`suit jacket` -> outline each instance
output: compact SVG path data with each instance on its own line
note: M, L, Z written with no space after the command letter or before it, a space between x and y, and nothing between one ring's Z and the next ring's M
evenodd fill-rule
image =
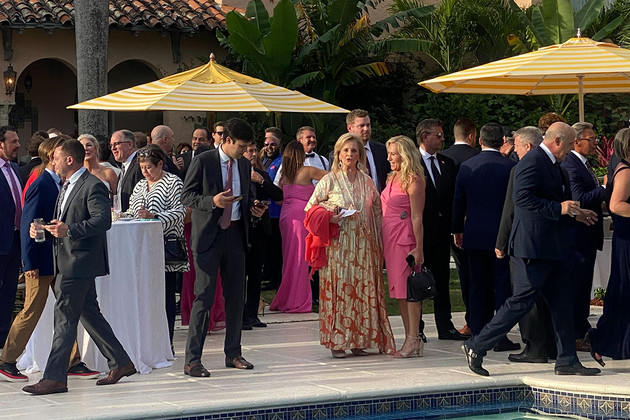
M42 163L42 161L40 157L35 157L30 160L30 161L19 168L20 170L20 176L22 183L23 187L26 183L32 170L34 168Z
M385 188L387 180L388 175L391 170L391 167L387 159L387 152L385 144L380 143L370 140L369 145L373 156L377 174L376 174L379 184L379 194Z
M66 277L92 278L109 274L106 235L111 226L111 208L108 190L102 181L85 170L81 175L67 197L65 207L60 215L55 214L55 218L67 224L72 237L56 238L54 242L55 264L55 273L60 273Z
M177 158L181 157L183 159L184 165L180 173L180 178L185 181L186 174L187 172L193 157L193 152L188 152L178 155ZM205 151L211 150L215 147L213 143L212 146L208 145L200 145L194 153L195 156Z
M516 164L512 161L505 158L497 151L486 150L462 163L456 178L456 182L453 205L452 233L463 233L463 245L465 249L482 250L490 251L494 250L511 169Z
M214 208L213 197L224 190L224 184L221 171L219 150L215 149L201 154L192 161L184 185L182 196L182 204L192 208L192 227L191 244L195 255L204 252L212 245L220 228L220 221L224 208ZM255 198L255 193L251 178L251 165L248 159L241 157L238 161L242 199L241 204L241 218L244 227L245 243L247 243L250 217L250 209Z
M431 242L434 237L441 233L450 235L451 231L452 210L455 182L457 171L455 163L449 158L438 152L437 157L440 166L441 174L441 181L438 189L433 183L425 164L424 159L420 159L421 164L426 175L425 204L423 215L424 238L426 246L431 246Z
M38 269L41 276L50 276L54 275L53 257L53 243L52 236L47 235L47 241L38 244L34 239L30 238L29 233L30 224L36 218L42 218L47 222L53 219L56 202L59 190L56 182L48 172L44 171L30 186L26 192L21 222L21 251L23 266L23 271Z
M0 205L0 255L6 255L10 254L13 245L15 212L16 210L9 182L4 175L4 173L0 168L0 197L2 197L2 205ZM15 162L10 162L11 167L19 180L20 178L19 167Z
M572 246L576 248L587 249L597 249L601 250L603 246L603 220L602 203L604 202L606 194L606 189L598 184L591 173L578 157L572 152L569 153L562 163L562 167L567 170L571 186L572 199L580 202L580 207L591 210L597 213L598 220L592 227L582 223L572 223L574 230L574 240Z
M570 216L561 214L561 202L571 198L570 185L568 175L560 165L554 165L540 145L525 155L515 169L513 198L514 204L514 218L512 230L510 237L510 255L522 258L553 260L561 260L566 259L570 248L567 244L567 238L570 238Z
M447 149L439 153L445 156L450 158L458 167L465 161L479 154L479 150L476 149L467 144L460 143L458 144L454 144Z
M121 211L125 212L129 207L129 200L135 186L144 177L140 168L137 155L136 153L125 172L119 185L118 195L120 196L121 207Z
M516 168L514 167L511 171L506 193L499 227L495 244L495 248L506 253L508 252L509 239L512 227L514 215L513 189L514 187L514 176Z
M254 183L255 187L256 199L261 200L266 200L270 199L276 201L283 201L283 193L282 189L275 185L266 171L254 168L252 169L264 178L262 187L259 183ZM271 224L268 210L266 210L261 219L263 229L266 236L270 236L272 232L271 229Z

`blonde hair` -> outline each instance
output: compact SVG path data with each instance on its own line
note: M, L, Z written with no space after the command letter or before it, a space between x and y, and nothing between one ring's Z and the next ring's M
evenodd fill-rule
M614 153L616 154L619 159L622 159L627 161L630 157L630 128L624 128L619 130L614 139L613 144Z
M355 134L349 133L345 133L339 137L335 144L334 149L334 156L333 163L331 169L332 172L337 173L341 170L341 163L339 159L339 155L341 150L346 143L350 141L355 142L359 151L359 159L357 163L357 169L367 174L366 165L366 157L365 146L363 142L359 136Z
M386 143L386 147L393 145L397 145L398 152L402 158L400 174L401 186L403 191L407 191L411 183L414 176L417 176L424 180L425 178L424 172L420 162L421 156L419 151L411 139L402 135L401 135L390 138ZM392 171L388 176L388 180L396 174Z

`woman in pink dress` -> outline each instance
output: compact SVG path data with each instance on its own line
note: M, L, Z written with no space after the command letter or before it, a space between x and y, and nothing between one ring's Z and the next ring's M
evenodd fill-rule
M395 357L405 358L414 355L423 356L423 342L419 336L419 324L422 310L420 302L407 302L407 278L411 271L406 262L406 256L413 255L417 267L422 265L424 261L423 248L423 226L422 217L425 199L425 183L423 170L420 162L421 156L414 144L407 136L396 136L387 141L386 145L391 169L386 186L381 195L383 215L383 233L384 253L390 297L397 299L406 334L405 342Z
M314 167L304 166L305 154L302 144L296 141L291 141L286 147L283 156L280 183L284 197L279 222L282 239L282 254L283 258L282 279L280 286L270 306L270 310L291 313L303 313L312 311L312 294L308 271L308 264L305 257L305 244L307 233L304 223L306 214L304 209L314 190L313 181L320 179L328 172Z

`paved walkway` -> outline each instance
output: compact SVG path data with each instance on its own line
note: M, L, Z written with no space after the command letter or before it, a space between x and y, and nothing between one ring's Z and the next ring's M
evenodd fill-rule
M600 376L588 378L554 376L552 364L516 364L507 362L507 354L490 352L483 365L492 373L488 378L475 375L467 367L458 342L438 340L432 316L426 316L428 342L424 357L400 360L384 355L335 359L319 344L317 315L266 314L262 319L269 324L269 328L243 332L243 355L256 366L251 372L225 368L222 349L224 334L218 333L207 337L202 363L212 372L212 378L194 379L183 374L183 356L187 327L178 327L175 334L176 360L171 368L155 370L147 375L134 375L113 386L97 387L94 380L70 380L68 393L37 397L21 392L22 384L0 382L0 419L123 419L167 417L266 407L282 407L326 401L383 397L447 390L458 390L522 384L601 394L630 395L630 361L607 361L607 366ZM400 317L391 317L391 323L400 346L404 336ZM597 366L587 353L579 353L581 360L588 366ZM457 326L463 325L463 314L454 314L454 321ZM31 382L39 380L42 374L32 374ZM509 337L518 341L518 333L515 329Z

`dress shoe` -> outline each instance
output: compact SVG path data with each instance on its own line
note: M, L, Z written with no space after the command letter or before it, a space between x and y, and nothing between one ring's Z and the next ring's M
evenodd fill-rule
M253 321L251 325L255 328L266 328L267 326L267 324L261 321L260 320L260 319L256 317Z
M253 328L252 324L248 322L243 322L242 326L242 330L252 330Z
M465 326L458 330L459 333L464 336L468 338L472 337L472 331L467 324Z
M426 335L422 332L419 332L419 338L421 339L423 343L427 343L427 339Z
M579 361L571 365L555 367L555 375L572 375L589 376L593 376L598 374L602 371L597 368L588 368L583 366Z
M538 357L529 355L525 350L523 352L516 354L508 354L508 358L511 362L522 363L547 363L548 359L545 357Z
M198 361L192 363L184 365L184 374L193 377L211 377L210 372Z
M515 343L510 340L506 337L504 337L494 346L493 350L496 352L511 351L519 350L521 347L519 343Z
M354 356L369 356L369 353L364 350L365 349L356 348L352 348L351 351Z
M63 393L68 391L67 385L66 383L53 380L45 379L41 379L38 383L31 385L25 386L22 391L37 395L43 395L57 393Z
M591 349L590 342L586 340L582 339L576 339L575 341L576 351L586 352L590 353Z
M467 337L463 336L459 331L454 328L445 331L439 332L438 333L438 338L441 340L451 340L462 341L467 339Z
M253 369L254 365L249 362L241 356L237 356L232 359L231 360L226 357L225 366L230 368L245 369Z
M133 375L137 372L135 368L133 362L126 365L112 370L111 370L106 377L97 381L95 385L109 385L117 383L121 378Z
M4 363L0 365L0 377L10 382L28 382L29 378L25 375L20 372L15 363Z
M479 375L484 376L489 376L489 372L482 367L483 358L478 355L476 351L468 346L466 342L463 342L461 348L466 356L468 366L470 370Z
M100 377L100 372L89 369L82 361L67 370L68 377L83 379L94 379Z
M346 358L346 354L344 350L331 350L331 353L334 358Z

